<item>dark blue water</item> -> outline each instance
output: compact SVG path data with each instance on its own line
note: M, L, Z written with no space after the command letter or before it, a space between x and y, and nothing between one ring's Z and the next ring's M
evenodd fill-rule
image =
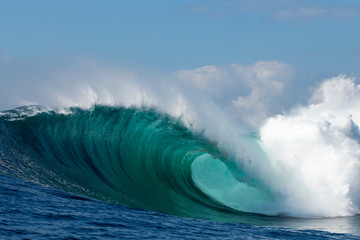
M151 211L146 211L112 204L37 185L0 175L0 239L135 239L244 239L360 239L360 235L343 234L312 230L301 230L294 228L259 226L245 224L223 223L213 221L171 216ZM337 223L342 224L341 220Z

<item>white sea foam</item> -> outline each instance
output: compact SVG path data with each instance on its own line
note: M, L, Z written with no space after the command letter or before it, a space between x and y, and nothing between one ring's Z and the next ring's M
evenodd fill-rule
M355 84L354 80L341 75L323 82L314 94L308 106L294 108L290 113L269 118L260 131L262 146L268 157L271 167L268 179L272 186L284 199L284 210L296 216L341 216L354 214L359 212L359 197L360 187L359 183L360 163L360 137L359 133L360 115L360 86Z

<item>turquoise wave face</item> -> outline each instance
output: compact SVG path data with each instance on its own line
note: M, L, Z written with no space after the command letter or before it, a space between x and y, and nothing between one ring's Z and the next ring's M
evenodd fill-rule
M4 112L0 118L0 144L1 148L0 165L5 173L31 181L99 199L143 209L148 209L175 215L226 221L242 221L251 215L242 212L271 200L271 195L234 177L234 168L217 148L203 137L187 129L181 122L166 115L160 114L153 110L131 108L96 106L88 110L73 108L67 115L49 111L31 115L31 109L26 107L14 111ZM246 173L237 172L238 176Z

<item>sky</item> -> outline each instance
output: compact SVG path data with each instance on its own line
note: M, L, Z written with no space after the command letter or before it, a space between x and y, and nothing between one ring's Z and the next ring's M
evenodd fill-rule
M25 90L33 90L43 84L52 81L58 84L65 78L74 79L68 76L79 75L81 71L94 76L100 72L119 71L134 72L138 75L161 76L188 83L201 91L211 95L226 108L226 104L240 107L246 104L264 104L264 95L271 98L290 95L300 101L309 97L308 89L319 84L324 79L342 74L359 79L360 73L360 2L356 0L321 0L317 1L275 0L271 1L261 0L215 0L149 1L141 0L137 1L107 0L103 1L83 0L72 1L62 0L0 0L0 85L4 93L0 99L0 110L17 106L21 101L15 101L13 95L22 95L25 101L31 96ZM73 72L66 77L63 72ZM90 74L95 68L97 73ZM146 81L152 81L149 77Z

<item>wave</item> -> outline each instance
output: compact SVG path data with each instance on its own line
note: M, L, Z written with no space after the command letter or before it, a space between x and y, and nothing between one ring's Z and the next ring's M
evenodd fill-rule
M214 108L208 107L197 120L203 127L193 126L188 116L173 114L169 115L155 108L143 107L95 105L89 108L67 108L60 111L35 105L18 108L0 113L0 167L4 173L30 181L103 200L143 209L153 210L179 216L226 221L250 221L253 213L266 215L308 217L346 216L359 213L360 199L359 193L360 121L356 106L360 97L359 88L352 80L340 77L323 83L315 94L310 105L298 108L289 113L268 118L258 132L247 132L228 121Z
M1 166L6 173L31 181L104 200L144 209L150 209L174 215L202 218L229 219L229 215L238 215L240 210L245 211L251 197L244 198L244 204L238 203L238 209L232 208L221 202L220 191L224 192L224 188L232 188L237 183L245 195L255 194L254 198L268 196L255 188L243 183L238 182L229 169L234 169L214 144L186 128L182 122L178 120L150 109L98 106L85 110L77 108L69 109L67 115L37 106L28 106L2 113L0 130L1 136Z

